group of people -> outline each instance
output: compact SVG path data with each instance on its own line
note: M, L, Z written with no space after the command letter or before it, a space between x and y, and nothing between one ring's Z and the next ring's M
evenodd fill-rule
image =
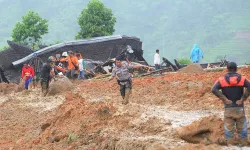
M86 63L85 63L81 54L82 53L76 52L75 53L72 51L67 51L69 52L65 52L62 54L62 58L56 58L57 66L56 66L58 70L61 70L65 75L71 79L75 78L75 75L78 75L78 79L85 79L85 76L84 71L86 68Z
M34 89L36 87L36 83L40 81L42 89L42 94L46 95L48 91L49 83L53 77L61 72L64 76L65 74L68 78L72 79L76 78L76 74L78 79L85 79L85 75L84 72L86 68L86 64L83 59L82 55L78 52L67 51L69 52L64 52L61 57L55 56L57 57L51 56L47 59L47 63L43 63L42 59L38 57L36 53L33 54L33 59L31 59L29 63L25 63L22 68L21 78L24 82L24 87L27 91L31 82L32 83L33 82Z
M247 120L245 114L244 103L250 95L250 84L249 80L245 77L237 73L237 64L233 62L229 62L227 66L228 73L224 76L219 78L216 82L212 88L212 93L218 97L223 102L225 107L224 116L224 127L225 137L228 144L234 144L238 143L242 145L248 145L248 135ZM111 78L108 80L110 81L116 78L118 83L120 87L120 92L123 100L122 103L126 106L129 102L129 98L132 91L132 80L131 73L134 68L138 68L141 66L132 66L129 61L124 61L119 57L116 58L114 69L113 67ZM41 70L40 79L43 93L45 96L48 92L49 83L55 75L55 71L56 67L55 63L58 62L58 59L52 56L50 56L47 61L43 66ZM64 58L59 59L59 63L60 62L68 62L68 72L71 77L73 77L75 71L80 69L80 75L77 77L81 78L83 74L81 72L83 68L82 63L83 65L82 56L79 54L75 54L69 50L68 55L63 56ZM22 76L26 80L25 84L25 88L28 88L28 85L32 80L35 75L34 73L34 69L32 66L25 64L23 69ZM155 64L159 64L159 50L157 50L155 57ZM235 138L235 127L239 135L238 142ZM195 46L193 51L197 51L197 47Z

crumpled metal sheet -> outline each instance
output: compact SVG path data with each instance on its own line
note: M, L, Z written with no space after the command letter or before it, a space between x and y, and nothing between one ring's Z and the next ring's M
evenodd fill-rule
M37 56L54 51L60 48L67 46L74 46L88 44L98 43L103 42L115 40L121 39L124 37L120 35L116 35L114 36L109 36L99 37L87 39L82 40L70 41L58 44L44 48L35 52L37 55ZM13 62L12 64L15 66L27 61L33 57L33 54L31 54L19 60Z

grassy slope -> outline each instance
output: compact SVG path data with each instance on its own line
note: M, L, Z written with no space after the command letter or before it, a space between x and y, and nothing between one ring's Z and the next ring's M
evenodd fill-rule
M163 57L174 58L188 57L189 53L192 48L193 44L197 43L201 47L205 54L205 61L215 61L219 56L228 55L230 59L235 60L242 63L248 60L247 54L250 50L249 38L242 39L235 36L238 32L250 33L250 3L246 0L219 0L215 2L212 0L159 0L155 1L149 0L121 0L102 0L106 5L112 9L117 19L116 34L129 35L134 35L140 37L143 41L143 49L146 51L144 55L151 64L155 49L159 48ZM79 28L77 24L77 19L82 8L86 6L89 0L46 0L42 1L38 0L27 0L23 1L11 0L0 0L0 39L1 37L0 46L6 45L6 41L10 36L11 32L16 22L30 9L37 11L43 17L49 20L49 34L44 37L43 41L46 43L51 43L58 41L70 40L74 38Z

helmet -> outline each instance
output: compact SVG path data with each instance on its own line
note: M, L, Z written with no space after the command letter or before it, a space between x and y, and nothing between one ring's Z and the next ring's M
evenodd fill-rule
M67 52L64 52L63 51L62 56L67 57L68 55L68 53Z
M55 62L56 60L54 56L50 56L49 58L48 56L48 63Z
M36 52L32 54L33 57L37 57L38 55Z
M230 70L237 70L237 64L234 62L229 62L227 65L227 69Z

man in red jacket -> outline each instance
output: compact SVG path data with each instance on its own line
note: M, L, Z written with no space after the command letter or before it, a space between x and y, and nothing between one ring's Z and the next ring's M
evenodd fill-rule
M31 82L32 82L33 78L35 75L33 67L29 66L31 65L25 64L24 65L22 69L22 79L25 80L25 89L28 90L28 87Z

